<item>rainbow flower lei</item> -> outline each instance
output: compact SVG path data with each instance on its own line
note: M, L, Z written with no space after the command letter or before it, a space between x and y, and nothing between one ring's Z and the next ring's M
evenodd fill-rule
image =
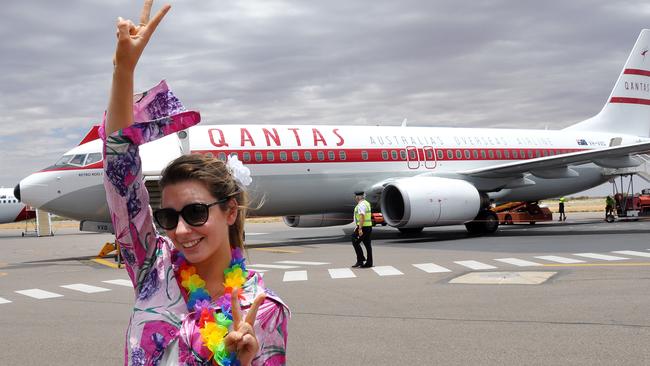
M224 270L224 294L216 300L213 306L209 293L205 290L206 283L196 272L196 268L187 261L179 251L177 261L181 281L181 285L187 290L189 295L187 305L189 311L200 315L199 320L200 332L204 346L212 352L211 358L220 366L240 366L235 352L228 352L225 346L224 339L228 333L233 321L231 305L231 300L234 289L243 287L248 275L245 264L245 260L239 248L232 248L230 266ZM220 314L215 311L216 307L222 308Z

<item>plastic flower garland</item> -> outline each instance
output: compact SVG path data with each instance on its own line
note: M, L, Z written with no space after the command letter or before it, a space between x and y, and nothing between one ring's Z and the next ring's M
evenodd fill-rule
M243 287L248 275L245 264L245 260L239 248L232 248L231 253L231 259L230 266L224 270L224 294L216 300L216 306L221 308L222 312L217 313L211 303L211 297L205 288L206 283L196 272L196 268L187 262L182 253L178 253L179 269L181 284L188 292L189 296L187 302L188 310L200 315L199 322L200 332L204 346L212 352L212 358L221 366L233 366L240 365L235 352L228 352L225 346L224 339L228 333L233 321L231 305L231 299L234 289Z

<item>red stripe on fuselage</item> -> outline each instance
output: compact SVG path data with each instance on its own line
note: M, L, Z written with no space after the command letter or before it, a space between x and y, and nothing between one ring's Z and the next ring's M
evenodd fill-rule
M15 222L31 219L36 217L35 212L35 210L27 210L27 207L23 207L23 208L14 221Z

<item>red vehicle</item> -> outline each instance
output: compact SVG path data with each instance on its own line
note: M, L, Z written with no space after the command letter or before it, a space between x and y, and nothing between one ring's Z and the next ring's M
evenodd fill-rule
M371 216L373 226L379 225L386 226L387 224L384 219L382 213L377 212L373 212Z
M553 221L552 212L545 206L541 206L536 202L517 202L502 205L495 208L500 224L504 224L525 223L534 224L541 221Z

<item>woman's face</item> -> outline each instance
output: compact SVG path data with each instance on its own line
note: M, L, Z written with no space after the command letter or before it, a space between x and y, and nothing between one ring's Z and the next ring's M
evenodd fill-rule
M207 222L200 226L194 226L188 225L180 214L177 227L171 230L165 230L168 236L178 250L182 252L189 262L196 264L215 259L214 256L229 255L230 248L228 230L229 226L233 224L237 217L237 207L234 199L227 202L228 210L224 212L218 204L209 208L209 214ZM198 203L210 204L218 200L208 190L205 185L197 181L186 181L166 186L162 192L162 208L171 208L180 212L187 204Z

